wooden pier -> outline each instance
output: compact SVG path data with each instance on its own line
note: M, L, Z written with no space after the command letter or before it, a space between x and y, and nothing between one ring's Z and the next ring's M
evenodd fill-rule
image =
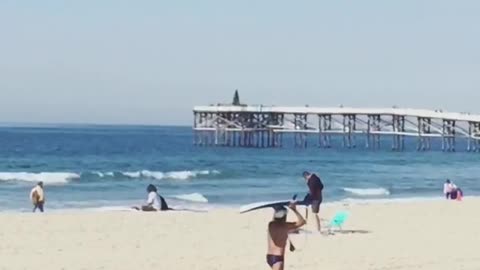
M370 149L380 149L380 136L388 136L392 138L391 150L400 151L405 150L405 137L416 137L418 151L426 151L431 149L432 140L441 140L441 150L452 152L456 150L457 140L466 140L466 151L480 152L480 116L466 113L451 113L439 111L415 109L389 108L357 108L335 107L328 108L316 107L285 107L238 105L213 105L194 107L194 145L204 146L250 147L265 148L282 147L284 143L284 134L290 134L293 139L293 146L305 148L312 141L311 137L315 136L316 146L322 148L332 148L332 136L341 136L341 147L352 148L359 146L360 136L364 147Z

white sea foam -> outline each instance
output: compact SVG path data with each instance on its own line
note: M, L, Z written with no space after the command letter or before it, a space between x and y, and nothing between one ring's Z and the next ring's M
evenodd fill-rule
M37 182L41 181L47 184L64 184L69 182L70 180L79 179L80 175L75 173L67 172L42 172L38 173L24 172L0 172L0 181L16 181L33 182Z
M139 171L139 176L135 178L137 178L141 177L145 178L149 178L156 179L160 180L165 178L165 173L156 171L152 171L144 170L140 172Z
M114 212L112 211L119 212L117 211L124 212L136 212L138 211L132 208L133 207L121 206L103 206L101 207L95 207L80 209L83 211L102 212Z
M193 193L191 194L185 194L173 196L174 198L186 201L197 202L204 203L208 203L208 199L206 197L199 193Z
M122 174L128 177L135 178L139 178L141 176L141 172L123 172Z
M102 178L106 175L104 173L97 171L91 173L94 174L95 174L100 177Z
M165 173L165 178L172 179L186 180L187 179L194 178L200 175L209 175L214 173L207 170L202 170L204 171L177 171Z
M35 182L43 181L46 184L65 184L72 180L76 180L82 178L82 173L66 172L0 172L0 181L12 181ZM118 174L131 178L143 178L161 180L167 179L168 180L186 180L195 178L200 176L215 175L220 173L219 171L213 170L173 171L167 172L143 170L142 171L124 172L118 172ZM111 172L91 171L86 174L94 175L100 178L115 177L117 173Z
M366 189L358 188L343 188L344 191L358 196L381 196L390 195L390 191L388 189L382 188L364 188Z
M439 201L443 201L445 197L409 197L407 198L400 198L378 199L365 199L347 198L334 202L330 203L333 205L342 204L362 205L377 204L386 204L409 203L420 202Z
M215 170L211 171L207 170L197 171L178 171L164 172L156 171L142 170L144 171L130 172L122 172L122 174L128 177L133 178L148 178L160 180L166 179L179 180L186 180L190 179L195 178L201 175L213 175L221 173Z

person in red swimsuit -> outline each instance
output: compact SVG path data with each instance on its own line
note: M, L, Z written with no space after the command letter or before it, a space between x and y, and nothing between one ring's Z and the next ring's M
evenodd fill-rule
M303 175L306 181L307 185L309 189L309 192L305 198L305 201L309 202L311 206L312 211L314 214L316 220L317 228L320 233L321 229L321 226L319 214L320 206L323 200L322 191L323 193L324 186L320 178L316 175L308 172L304 172ZM308 209L306 217L308 220Z

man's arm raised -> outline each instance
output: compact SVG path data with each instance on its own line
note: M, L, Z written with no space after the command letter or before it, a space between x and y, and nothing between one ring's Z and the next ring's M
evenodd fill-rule
M291 230L296 230L305 225L306 223L306 221L296 208L296 203L294 202L289 205L289 208L293 211L297 218L297 221L294 223L288 223L288 229Z

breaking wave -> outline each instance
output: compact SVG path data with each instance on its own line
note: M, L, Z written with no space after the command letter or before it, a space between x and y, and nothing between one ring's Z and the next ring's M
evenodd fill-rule
M390 195L390 191L388 189L382 188L367 188L363 189L359 188L343 188L344 191L358 196L381 196Z
M42 172L38 173L24 172L0 172L0 181L16 181L33 182L37 182L41 181L47 184L63 184L67 183L72 180L80 179L80 175L76 173L66 172Z
M123 175L132 178L145 178L161 180L165 179L178 180L185 180L195 178L199 176L214 175L221 173L215 170L211 171L210 170L194 171L178 171L164 172L154 171L142 170L144 171L128 172L122 172Z
M185 194L174 196L173 196L174 198L186 201L197 202L204 203L208 203L208 199L206 197L199 193L194 193L190 194Z
M46 184L65 184L73 180L80 180L83 178L89 179L96 178L129 178L140 179L171 180L186 180L196 178L202 176L217 175L221 172L214 170L173 171L167 172L143 170L142 171L126 172L105 172L95 171L79 173L71 172L0 172L0 181L11 181L34 182L42 181Z

